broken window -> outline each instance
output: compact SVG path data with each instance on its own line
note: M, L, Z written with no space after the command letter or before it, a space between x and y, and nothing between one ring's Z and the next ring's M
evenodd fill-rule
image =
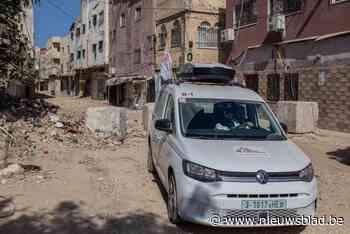
M267 89L267 100L272 101L279 101L280 99L280 75L278 74L271 74L267 76L268 80Z
M297 73L292 73L294 74L285 74L284 85L284 97L286 101L297 101L298 99L298 91L299 81L299 77Z
M255 0L242 0L241 3L236 5L235 8L235 19L236 27L238 27L255 23L257 23L258 18L257 5L257 1Z

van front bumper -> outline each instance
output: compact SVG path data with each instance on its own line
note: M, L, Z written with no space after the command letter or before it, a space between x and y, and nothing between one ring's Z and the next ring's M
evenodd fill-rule
M184 175L178 175L177 181L177 185L179 214L184 220L205 225L216 226L268 226L301 225L297 223L290 223L291 220L315 216L317 193L316 178L311 182L277 182L265 184L253 183L224 182L204 183L194 180ZM241 204L243 200L263 201L268 200L286 200L287 206L282 209L243 209ZM281 220L288 219L287 222L271 223L258 223L261 218L267 219L271 221L277 218ZM254 223L250 222L255 219Z

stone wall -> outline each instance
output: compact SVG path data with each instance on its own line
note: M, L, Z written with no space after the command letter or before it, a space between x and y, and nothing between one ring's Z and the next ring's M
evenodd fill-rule
M350 63L346 65L330 65L322 69L315 69L305 70L300 76L299 81L300 93L299 91L300 100L318 102L320 111L319 116L319 127L322 128L341 131L350 132ZM324 81L320 80L321 72L324 71L325 77Z
M350 60L343 59L345 60L330 61L323 64L315 63L307 61L299 61L292 65L292 67L287 73L296 73L299 75L298 94L298 101L315 102L319 104L319 116L318 127L322 129L326 129L346 132L350 132ZM280 101L284 101L284 84L286 71L277 67L277 70L272 69L273 64L271 60L263 71L255 71L254 66L248 65L240 67L238 72L237 81L245 83L244 74L257 74L259 78L259 93L263 98L267 100L267 75L276 73L280 75Z

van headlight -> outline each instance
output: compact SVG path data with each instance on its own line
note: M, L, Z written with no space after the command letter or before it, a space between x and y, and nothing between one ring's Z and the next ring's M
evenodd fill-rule
M189 177L202 182L213 182L218 180L216 170L208 168L192 162L187 161L183 161L183 166L184 174Z
M299 172L299 178L303 181L307 182L311 182L313 180L314 176L314 172L312 164L309 164L308 166Z

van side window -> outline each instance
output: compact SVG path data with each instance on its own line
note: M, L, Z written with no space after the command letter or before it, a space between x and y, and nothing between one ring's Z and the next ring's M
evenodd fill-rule
M172 96L170 94L169 96L166 109L164 118L171 121L173 125L174 127L175 125L175 116L174 101Z

